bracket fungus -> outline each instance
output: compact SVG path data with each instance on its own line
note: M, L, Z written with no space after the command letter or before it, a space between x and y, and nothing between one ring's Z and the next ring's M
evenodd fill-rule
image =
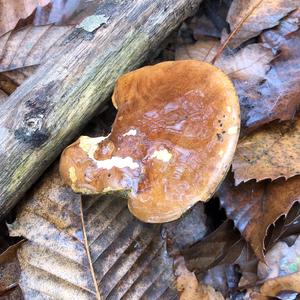
M228 171L237 143L240 125L239 102L233 85L226 75L217 68L205 62L187 60L185 61L165 62L135 70L120 77L117 82L112 99L118 112L110 134L105 137L91 138L84 135L64 150L60 162L60 172L64 180L76 192L87 194L98 194L116 191L124 191L128 198L128 209L140 220L152 223L168 222L178 218L198 201L208 201Z

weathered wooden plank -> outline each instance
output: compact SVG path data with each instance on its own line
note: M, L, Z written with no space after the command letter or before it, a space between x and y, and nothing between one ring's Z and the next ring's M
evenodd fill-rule
M187 17L196 10L201 0L127 0L122 1L105 0L100 3L97 12L109 17L107 25L92 33L86 32L82 29L76 29L67 37L54 55L48 58L45 64L40 67L36 73L19 87L1 107L0 116L0 219L17 203L17 201L61 151L78 133L109 96L116 80L121 74L138 66L144 61L151 50L155 49L169 33Z

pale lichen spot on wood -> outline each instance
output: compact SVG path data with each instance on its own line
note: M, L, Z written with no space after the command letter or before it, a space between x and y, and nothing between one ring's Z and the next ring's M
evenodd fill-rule
M92 15L85 18L77 27L77 28L81 28L88 32L92 32L100 27L101 25L106 24L109 18L102 14L98 15Z

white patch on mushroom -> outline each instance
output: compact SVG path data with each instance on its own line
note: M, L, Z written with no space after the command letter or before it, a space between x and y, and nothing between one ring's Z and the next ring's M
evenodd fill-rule
M95 153L100 142L101 142L109 137L109 135L107 136L105 136L93 138L86 136L81 136L79 140L80 141L79 146L81 149L87 153L88 157L94 160L94 153Z
M102 137L92 138L85 136L81 136L79 145L81 149L83 149L87 154L90 159L92 159L97 166L97 168L105 169L109 170L115 167L119 168L123 168L127 167L131 169L135 169L139 167L138 163L133 161L134 160L130 157L126 157L124 158L116 156L113 156L109 159L101 160L97 160L93 157L98 147L99 143L100 143L109 137L109 134L108 136Z
M123 168L127 167L131 169L135 169L139 167L138 163L133 161L134 160L130 157L126 157L124 158L116 156L114 156L109 159L103 160L94 160L97 165L97 167L102 169L106 169L108 170L113 168L114 167L119 168Z
M223 156L224 152L223 150L220 150L218 154L221 156Z
M74 168L73 166L69 168L69 176L70 178L72 183L75 183L77 180L76 172L75 170L75 166Z
M226 107L226 108L229 113L233 112L232 111L232 108L229 106Z
M237 133L238 129L238 126L232 126L234 127L230 127L228 130L228 134L232 135Z
M109 192L113 190L111 187L106 187L101 191L104 193L105 193Z
M135 136L137 134L137 130L135 129L130 129L129 131L124 134L123 133L123 137L128 136Z
M169 162L172 157L172 153L168 152L167 148L162 150L157 150L159 151L155 150L154 152L151 156L151 158L155 158L164 162Z

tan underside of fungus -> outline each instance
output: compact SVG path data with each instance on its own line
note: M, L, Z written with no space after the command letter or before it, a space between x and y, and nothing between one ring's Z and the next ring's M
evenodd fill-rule
M117 82L113 96L113 103L118 111L110 136L105 137L91 138L84 135L63 151L60 163L60 172L66 183L70 185L74 191L87 194L97 194L112 191L126 191L128 198L128 207L135 216L143 221L157 223L170 221L178 218L189 208L198 201L207 201L214 192L228 170L234 153L238 138L240 125L239 106L238 99L232 83L224 73L210 64L198 61L186 60L188 61L165 62L152 66L145 67L121 76Z

